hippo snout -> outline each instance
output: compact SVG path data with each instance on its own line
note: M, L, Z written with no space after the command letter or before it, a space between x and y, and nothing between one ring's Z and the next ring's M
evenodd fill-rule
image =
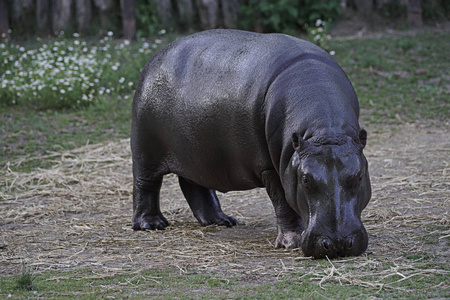
M359 232L355 232L351 234L342 237L340 236L324 235L316 234L305 235L302 244L302 250L305 256L311 256L317 259L326 257L330 258L350 256L357 256L361 254L366 250L368 243L367 233L363 227Z

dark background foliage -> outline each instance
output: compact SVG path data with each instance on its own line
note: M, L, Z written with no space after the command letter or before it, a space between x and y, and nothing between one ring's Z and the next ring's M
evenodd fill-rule
M336 22L344 15L363 18L373 23L386 22L411 24L410 16L415 16L418 23L448 20L450 15L450 2L445 0L0 0L0 35L11 29L15 35L26 36L42 36L53 35L62 31L69 33L77 32L93 36L109 31L114 31L118 37L122 36L128 39L153 35L163 29L181 32L189 32L214 28L238 28L261 32L280 32L295 34L302 30L306 24L312 25L318 19Z

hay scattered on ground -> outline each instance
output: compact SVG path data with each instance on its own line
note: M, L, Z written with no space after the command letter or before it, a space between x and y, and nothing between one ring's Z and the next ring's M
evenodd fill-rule
M24 159L44 159L52 162L52 168L34 170L28 173L16 172L17 166L25 161L20 159L9 163L0 170L1 185L0 190L0 269L3 274L16 274L23 261L38 271L57 270L87 267L100 270L98 276L107 276L144 268L174 268L182 274L193 268L199 271L252 278L256 276L260 280L282 280L293 274L300 278L309 275L322 287L331 282L369 287L375 289L404 289L400 283L417 276L423 277L449 274L445 269L429 267L429 261L423 262L425 256L430 257L438 264L449 260L450 227L449 222L450 200L450 146L448 124L438 126L406 125L395 127L381 127L369 133L369 144L365 152L369 161L373 188L373 199L362 215L370 238L367 254L360 257L327 261L304 258L300 250L288 251L274 249L275 220L271 204L263 189L221 194L223 211L238 218L241 225L230 229L216 226L202 227L198 225L181 194L174 175L166 175L162 192L162 209L172 226L165 231L135 232L131 230L132 198L132 179L129 140L85 146L74 150L57 152L41 157ZM449 288L449 281L433 288ZM404 252L412 256L409 260L403 256Z

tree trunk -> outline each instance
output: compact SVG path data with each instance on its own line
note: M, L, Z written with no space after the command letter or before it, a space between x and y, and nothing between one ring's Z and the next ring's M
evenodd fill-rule
M192 27L193 23L194 23L195 13L193 0L177 0L177 6L179 18L180 23L183 27L188 28Z
M373 6L374 4L372 0L354 0L353 3L355 6L357 11L366 21L369 25L371 28L373 25Z
M420 0L408 0L408 19L409 27L412 28L417 28L422 26L422 12Z
M12 3L12 19L13 23L20 22L20 20L22 9L21 9L22 7L21 0L13 0Z
M33 16L34 12L33 7L33 0L12 0L12 10L11 27L15 29L16 32L24 33L28 31L32 28L34 29L35 24L33 23L34 19Z
M111 14L111 12L113 9L114 4L112 0L94 0L95 6L99 9L101 26L103 30L108 30L112 29Z
M223 23L224 27L229 28L237 28L238 24L238 12L240 5L240 0L221 0L222 11L223 15Z
M0 0L0 41L3 37L3 36L7 34L9 27L9 21L7 4L7 0Z
M88 28L90 24L92 17L92 4L91 0L75 0L75 8L76 12L77 28L78 32L85 32Z
M161 15L163 24L167 25L171 23L173 19L173 12L172 7L171 0L154 0L155 3L157 3L157 9L160 14Z
M53 32L57 33L61 31L64 31L69 26L71 19L71 14L72 0L59 0L57 1L52 1L53 27Z
M50 0L37 0L36 5L36 13L37 25L38 33L41 34L48 34L50 28L49 23L50 17L49 19L50 13Z
M121 3L122 17L123 31L123 35L125 39L130 40L135 39L136 33L136 26L135 5L135 0L121 0L120 3Z
M219 22L218 21L218 13L219 5L218 0L196 0L201 25L202 29L212 29L217 27Z
M19 22L24 20L24 18L28 17L27 14L31 12L33 7L33 0L13 0L12 9L13 14L12 15L12 19L15 23L17 21Z

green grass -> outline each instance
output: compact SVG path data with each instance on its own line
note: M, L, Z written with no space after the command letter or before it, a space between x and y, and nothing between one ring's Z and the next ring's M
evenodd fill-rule
M401 258L381 260L374 257L362 267L339 259L331 262L324 260L300 261L291 266L298 271L287 272L278 276L259 276L255 274L243 274L231 276L192 269L182 271L170 267L162 270L149 268L142 270L123 269L113 274L97 270L85 269L66 271L47 271L33 275L33 289L17 289L17 276L2 276L0 283L0 296L5 298L10 294L14 300L32 297L59 299L92 299L113 297L123 299L251 299L321 299L326 298L341 299L394 298L411 299L444 298L448 296L448 276L450 269L447 264L434 262L436 257L411 255L405 253Z
M415 36L404 36L396 39L388 37L384 38L341 41L330 41L330 48L336 51L335 59L339 62L348 75L356 90L364 113L362 117L366 122L385 123L402 121L412 121L422 118L444 119L449 115L450 99L449 89L450 81L449 76L450 62L445 44L450 38L450 33L425 33ZM62 149L70 149L84 145L129 136L132 89L119 88L107 94L97 95L92 105L75 108L53 109L43 109L39 102L41 98L20 101L15 105L0 106L0 166L21 156L35 156L21 165L22 170L38 167L45 167L47 163L43 160L36 157ZM127 82L136 82L141 68L154 52L146 52L140 41L128 46L110 41L111 65L119 63L120 67L119 72L105 71L97 91L116 84L123 76ZM91 40L88 44L92 50L96 47ZM176 37L166 37L166 43ZM154 44L158 50L164 44ZM29 48L37 48L34 41ZM59 41L59 45L71 43Z
M21 170L27 170L38 167L47 167L48 161L39 157L54 151L79 147L88 143L96 143L107 140L129 137L131 106L131 100L109 99L105 97L95 105L79 109L35 111L31 110L24 110L16 106L1 111L0 118L0 150L2 154L0 161L2 166L9 161L22 157L26 159L21 165Z
M450 63L447 56L449 33L425 33L415 36L406 35L399 38L387 38L341 41L332 41L330 47L336 50L336 59L346 72L352 82L359 97L361 107L371 112L364 116L369 122L394 122L399 119L405 121L412 121L422 118L434 118L443 119L449 116L450 100L449 79Z
M36 277L29 269L27 269L25 264L22 265L22 270L21 274L17 275L15 282L16 284L14 288L17 290L22 291L31 291L36 289L36 287L34 281Z
M405 36L398 38L386 38L340 41L330 41L330 48L336 51L335 59L339 62L350 78L360 99L361 107L365 112L363 119L368 122L380 123L416 120L420 118L431 118L444 119L449 115L450 99L449 90L450 80L448 75L450 68L450 62L445 44L450 38L450 33L424 33L416 36ZM129 136L132 90L124 87L116 89L108 94L96 95L93 105L75 108L55 109L41 109L52 102L38 103L42 97L25 101L18 101L16 105L0 106L0 149L2 153L0 160L1 165L20 156L37 156L61 149L69 149L91 143ZM136 82L140 69L154 52L146 52L140 41L127 46L122 43L110 42L108 49L99 59L109 52L113 53L109 65L120 64L120 72L105 71L97 91L106 90L108 86L115 86L123 76L127 82ZM24 169L45 166L46 162L38 159L34 159L23 164ZM32 42L30 48L42 47L42 43ZM72 43L68 41L57 41L59 46ZM97 47L91 41L87 43L92 50ZM47 48L51 48L55 41L51 41ZM154 44L157 49L164 44ZM166 42L176 37L167 37ZM4 92L2 102L12 101L6 101ZM19 47L15 46L20 55Z

